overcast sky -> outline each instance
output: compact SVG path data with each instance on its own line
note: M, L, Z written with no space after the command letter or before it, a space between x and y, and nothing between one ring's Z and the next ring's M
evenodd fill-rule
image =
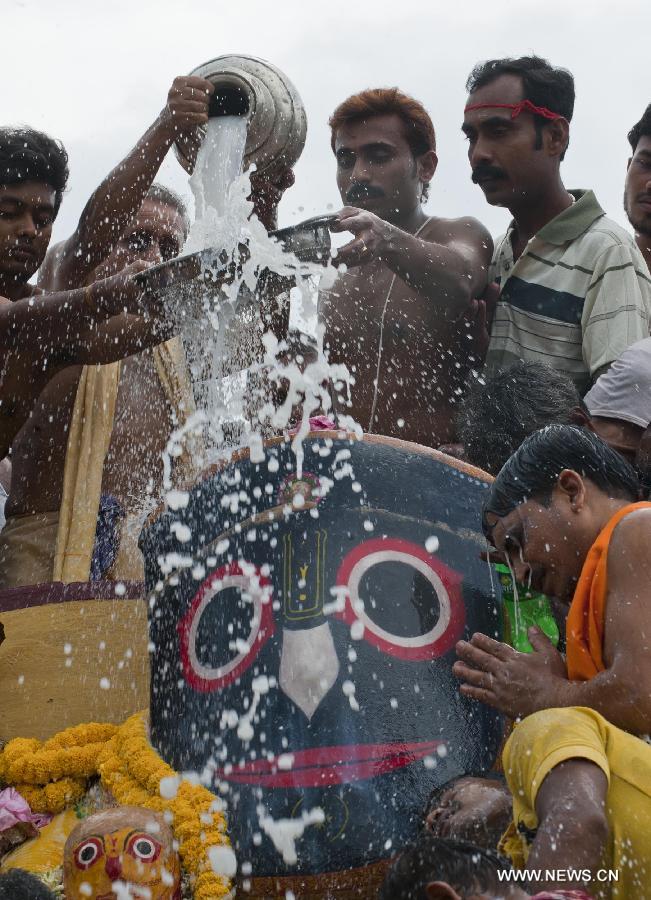
M437 131L439 162L427 210L446 216L475 215L496 235L504 230L509 213L486 205L481 190L470 182L465 143L460 131L467 73L479 59L534 52L570 69L576 78L577 100L564 176L567 187L592 187L609 215L625 225L621 201L628 146L625 135L651 99L650 55L651 3L647 0L520 0L495 0L491 2L422 0L326 0L252 0L227 3L216 0L1 0L0 122L29 125L61 138L69 151L71 168L69 191L55 227L55 240L68 236L93 188L130 148L159 112L173 78L216 56L235 52L265 57L292 78L304 101L309 122L306 148L296 170L296 185L282 200L279 219L283 226L339 206L326 119L340 100L363 87L396 85L421 100L431 113ZM187 177L170 152L159 179L188 196Z

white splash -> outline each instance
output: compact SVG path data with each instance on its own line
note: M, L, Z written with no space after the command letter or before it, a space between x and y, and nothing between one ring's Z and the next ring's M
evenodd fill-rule
M210 864L213 871L216 875L229 879L235 876L238 867L236 854L230 846L224 844L212 846L208 848L207 853Z
M260 805L257 809L258 819L262 829L272 841L276 850L281 854L284 862L289 865L295 865L298 859L295 842L303 836L306 826L323 824L325 820L325 814L319 806L303 813L300 818L275 820L268 815L264 807Z
M209 246L215 246L214 241L226 216L230 189L242 171L242 164L247 136L248 120L240 116L210 117L206 127L206 134L199 151L190 183L195 202L195 220L185 247L185 252L193 252Z

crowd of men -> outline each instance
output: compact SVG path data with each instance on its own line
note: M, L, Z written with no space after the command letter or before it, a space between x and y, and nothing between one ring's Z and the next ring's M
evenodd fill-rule
M366 89L339 104L329 121L343 207L332 228L354 234L335 260L346 265L318 303L329 361L346 364L356 375L350 398L334 397L334 413L352 415L366 430L442 448L495 475L481 517L496 559L507 560L517 581L553 597L567 623L564 655L534 628L529 655L480 633L458 645L455 669L462 694L494 707L517 723L502 752L502 775L460 778L433 797L417 844L397 858L380 895L388 898L651 897L651 748L643 738L651 732L651 624L649 543L651 535L651 349L651 104L631 130L624 203L632 234L607 217L591 190L567 190L560 177L575 105L572 74L535 56L481 62L468 79L463 125L472 177L489 204L508 208L513 218L506 235L495 241L477 219L428 216L423 208L437 165L435 129L425 107L397 89ZM48 245L68 179L67 153L60 143L32 129L0 129L0 475L7 522L0 534L0 589L53 581L143 579L136 527L148 502L162 493L162 453L170 432L192 412L192 396L180 389L181 349L160 301L140 289L136 273L179 254L189 231L189 216L180 198L154 180L178 133L206 123L212 84L197 77L178 77L157 120L89 198L73 235L53 248ZM285 168L251 180L254 211L269 230L294 173ZM503 882L504 853L523 871L575 869L575 877L525 881ZM599 883L598 870L618 869L619 882Z

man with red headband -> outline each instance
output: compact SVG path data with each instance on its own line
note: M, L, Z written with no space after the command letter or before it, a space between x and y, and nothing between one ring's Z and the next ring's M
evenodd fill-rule
M569 375L581 393L632 343L648 336L651 317L651 279L638 247L627 232L605 216L592 191L567 191L561 180L560 165L567 149L574 102L574 77L566 70L553 68L547 61L534 56L517 59L491 60L476 66L469 78L463 130L468 139L473 181L481 186L489 204L508 208L514 218L505 236L496 242L491 275L501 288L493 319L486 363L491 375L519 360L541 361Z

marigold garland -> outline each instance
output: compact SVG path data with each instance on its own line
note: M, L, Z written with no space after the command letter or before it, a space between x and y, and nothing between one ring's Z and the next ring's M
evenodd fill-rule
M140 713L131 717L121 726L93 723L68 729L42 744L37 740L20 738L10 741L0 754L0 779L16 787L34 811L56 813L78 801L86 790L88 778L99 775L103 785L121 805L136 805L169 814L176 838L183 867L192 879L194 900L209 900L230 896L230 883L212 872L206 851L210 846L227 844L226 823L215 795L202 786L181 780L174 796L169 799L160 795L160 783L163 778L177 779L177 773L160 758L149 742L146 714Z
M42 785L24 784L19 783L14 786L28 804L33 812L48 814L54 814L62 812L79 801L85 794L87 787L86 779L63 778L63 779Z
M97 761L107 742L118 730L118 726L92 723L67 729L42 744L39 740L18 738L8 742L0 757L0 779L11 784L22 784L40 785L63 779L85 779L97 774Z

